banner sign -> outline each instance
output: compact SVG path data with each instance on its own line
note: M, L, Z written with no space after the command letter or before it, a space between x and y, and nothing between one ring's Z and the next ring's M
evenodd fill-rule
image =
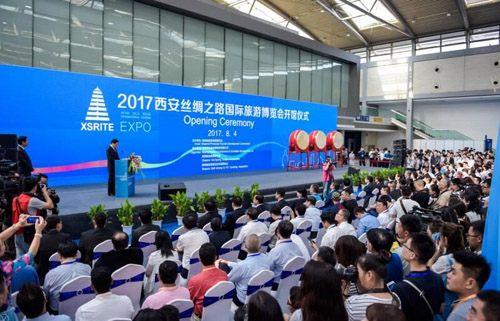
M105 151L114 137L119 140L118 150L120 158L127 158L131 152L142 157L145 178L153 178L275 169L286 168L289 136L294 130L300 129L309 133L315 130L322 130L325 134L337 129L337 107L268 97L226 92L125 79L23 67L0 65L2 83L2 114L0 125L2 133L29 136L27 150L37 171L50 174L51 185L68 185L86 183L103 182L107 180L106 159Z

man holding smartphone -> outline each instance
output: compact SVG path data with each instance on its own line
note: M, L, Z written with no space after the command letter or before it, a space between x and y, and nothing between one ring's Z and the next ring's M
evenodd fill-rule
M33 216L40 216L40 210L53 208L53 202L48 194L46 186L43 184L40 185L41 190L45 198L46 202L42 201L35 196L35 193L38 186L38 179L34 177L24 178L23 184L24 183L23 193L13 199L12 222L14 224L18 223L20 215L25 214ZM16 231L15 236L16 253L18 257L27 252L35 233L33 227L29 227L26 229L22 228Z

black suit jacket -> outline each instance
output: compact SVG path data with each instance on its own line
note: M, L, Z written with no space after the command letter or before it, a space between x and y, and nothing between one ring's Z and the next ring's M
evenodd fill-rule
M279 206L280 210L284 208L285 206L289 206L290 208L290 204L286 201L283 199L282 199L278 201L277 204Z
M202 229L206 224L210 223L213 218L218 217L222 222L222 217L218 212L217 210L213 210L215 211L208 212L204 215L202 217L198 218L198 228Z
M221 228L229 233L232 238L234 234L234 232L235 224L238 218L239 218L244 215L245 215L245 211L241 208L239 208L226 215L226 217L225 221L222 226L223 227Z
M143 265L143 253L140 249L136 248L129 248L123 250L117 251L113 250L109 252L103 254L97 261L94 268L101 267L106 267L110 269L111 273L128 264L134 264Z
M221 231L212 232L209 236L210 243L212 243L216 248L217 252L217 256L219 255L220 249L224 243L225 243L231 239L231 237L227 231Z
M27 153L25 149L18 145L17 150L17 158L18 170L21 176L31 176L31 173L34 169L30 158Z
M256 209L257 209L259 214L260 214L265 211L268 210L266 206L263 204L261 204L257 206Z
M151 231L159 231L160 227L156 225L150 224L144 224L139 227L133 231L131 243L131 247L138 247L139 239L141 236Z
M354 211L358 206L358 204L356 200L353 199L349 200L349 201L341 203L344 207L345 208L350 212L349 222L350 224L355 217L354 212Z
M115 160L119 160L120 159L117 152L110 146L109 146L106 151L107 159L107 164L108 172L113 172L114 174L115 166Z
M81 253L82 257L81 262L91 265L93 260L93 250L95 246L101 243L106 240L110 239L116 231L106 227L101 228L96 228L82 233L80 238L79 249Z
M65 241L70 239L70 234L60 232L56 230L52 230L45 234L42 238L40 242L40 246L37 254L34 261L38 264L37 273L39 277L41 284L43 284L44 278L49 270L48 261L51 255L57 252L59 244Z

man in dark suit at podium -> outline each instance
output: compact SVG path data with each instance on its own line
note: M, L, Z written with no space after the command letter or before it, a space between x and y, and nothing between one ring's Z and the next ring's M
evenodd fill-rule
M19 174L23 177L30 177L31 173L34 169L30 158L27 153L25 149L28 145L28 137L24 136L19 136L17 140L18 144L17 149L17 161Z
M114 196L115 194L115 160L119 160L120 159L118 155L117 149L119 142L117 139L112 139L111 144L107 149L106 153L107 157L107 167L109 176L108 179L108 196Z

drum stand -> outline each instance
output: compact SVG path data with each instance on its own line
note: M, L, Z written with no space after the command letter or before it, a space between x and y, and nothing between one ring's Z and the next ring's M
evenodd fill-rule
M294 171L297 169L309 169L309 156L310 152L302 151L296 148L296 146L289 146L289 150L287 164L287 172L290 168ZM306 162L301 161L303 160L303 154L306 154ZM292 157L292 153L293 155L293 160ZM293 162L292 166L291 162Z
M309 164L312 169L321 168L323 163L322 162L321 157L321 153L325 154L324 155L323 161L325 161L327 156L327 153L326 148L322 149L317 149L319 148L315 147L310 151L311 155L310 157L311 163L310 165L308 161L308 170L309 168Z

